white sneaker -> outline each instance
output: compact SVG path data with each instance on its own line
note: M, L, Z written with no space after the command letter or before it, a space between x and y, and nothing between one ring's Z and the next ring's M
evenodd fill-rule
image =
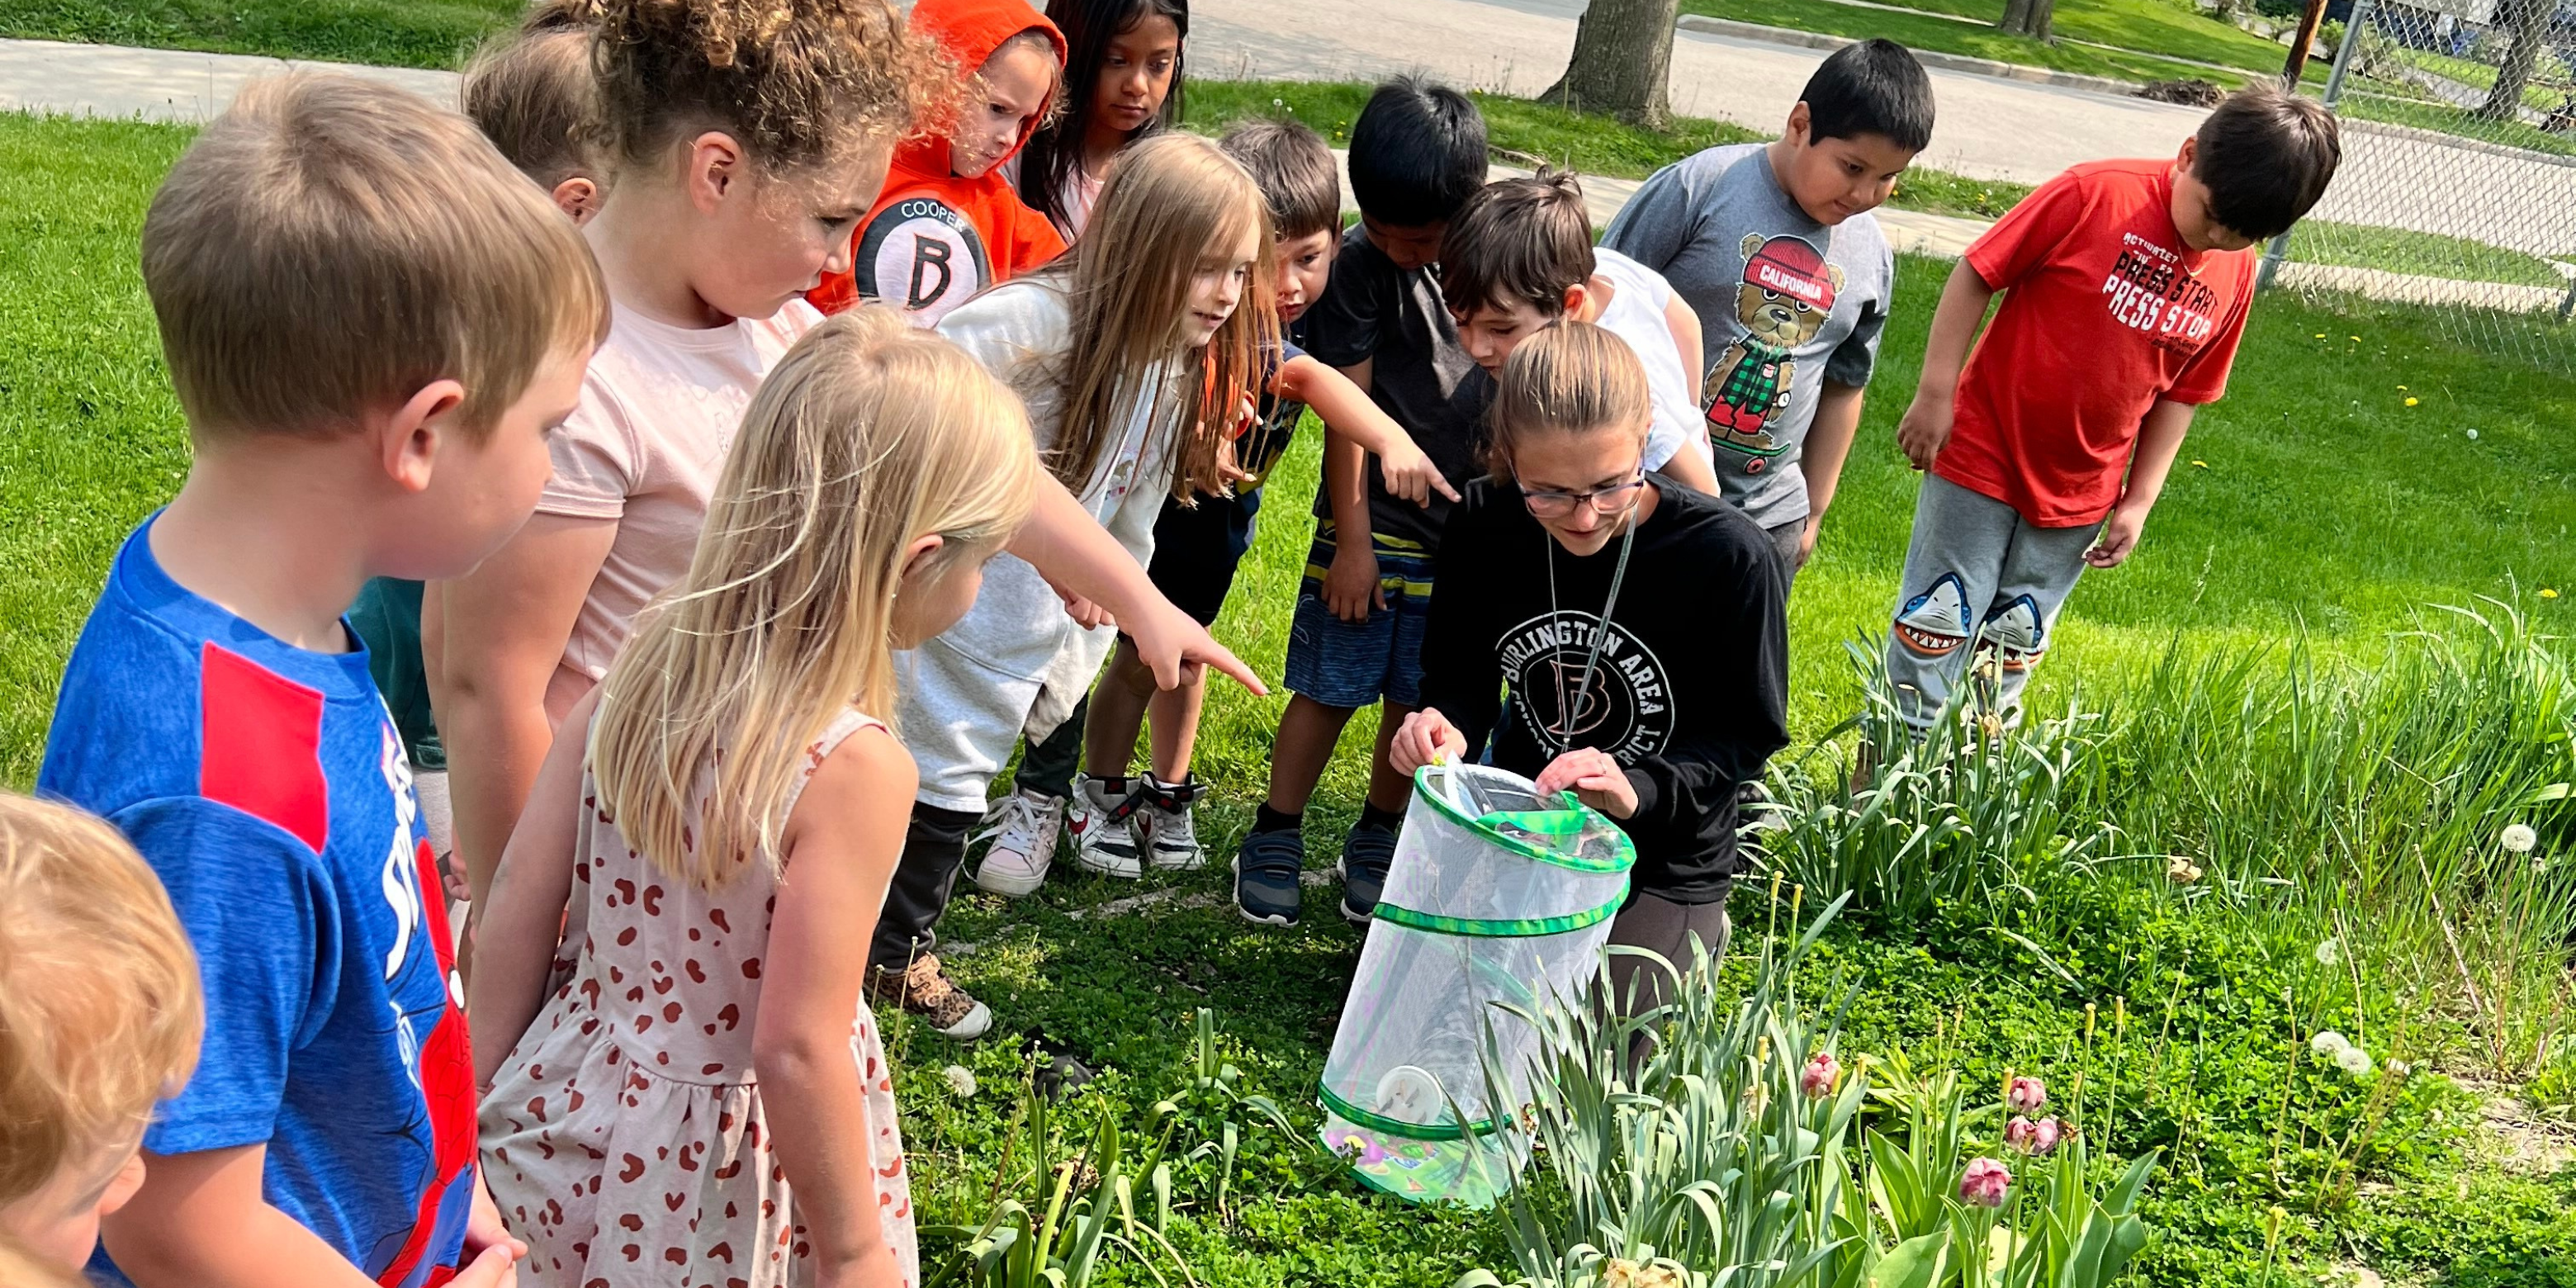
M1133 792L1111 792L1099 778L1085 774L1078 778L1067 826L1076 845L1075 857L1079 866L1090 871L1127 880L1142 877L1139 797Z
M1173 786L1147 776L1141 785L1142 808L1137 812L1149 842L1148 861L1156 870L1195 871L1205 866L1205 854L1195 834L1192 809L1194 801L1205 790L1193 777Z
M972 839L991 842L974 876L978 887L1011 898L1024 898L1041 888L1059 843L1066 802L1057 796L1017 788L992 806L984 818L985 828Z

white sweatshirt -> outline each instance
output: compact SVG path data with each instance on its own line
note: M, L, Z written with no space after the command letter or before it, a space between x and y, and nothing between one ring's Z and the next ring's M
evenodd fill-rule
M920 768L919 801L942 808L979 811L1022 731L1039 738L1063 721L1094 680L1115 639L1112 628L1084 631L1069 618L1062 601L1036 569L1006 552L988 563L976 603L956 625L918 648L898 655L902 687L897 728ZM936 329L1023 393L1042 459L1062 436L1062 362L1070 345L1070 313L1061 285L1052 277L1022 278L985 292L947 313ZM1177 425L1168 397L1142 399L1108 440L1076 498L1141 565L1151 561L1154 527L1175 469ZM1183 370L1176 362L1155 375L1147 387L1160 395Z

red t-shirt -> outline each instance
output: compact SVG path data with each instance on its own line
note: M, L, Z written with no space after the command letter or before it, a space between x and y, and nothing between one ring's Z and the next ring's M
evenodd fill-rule
M2039 187L1970 246L1965 259L2004 298L1960 376L1952 436L1932 468L1942 478L2006 503L2037 527L2075 527L2101 522L2117 500L2143 417L2159 400L2202 405L2222 396L2252 296L2257 260L2252 250L2195 252L2186 248L2172 221L2170 160L2116 160L2077 165Z

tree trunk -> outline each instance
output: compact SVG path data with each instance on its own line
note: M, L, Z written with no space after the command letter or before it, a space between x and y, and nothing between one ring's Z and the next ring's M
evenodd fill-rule
M2005 12L1998 26L2004 31L2044 41L2050 40L2053 14L2053 0L2007 0Z
M1670 121L1668 78L1679 0L1592 0L1579 20L1570 64L1558 82L1541 96L1544 101L1588 111L1608 113L1635 124L1661 129Z
M2296 93L2311 55L2316 36L2321 27L2327 0L2306 0L2301 19L2292 39L2283 74L2283 87L2290 93Z
M2547 33L2556 8L2554 0L2520 0L2514 11L2514 39L2499 70L2496 82L2487 100L2474 114L2481 120L2518 121L2523 92L2530 80L2539 56L2547 42Z

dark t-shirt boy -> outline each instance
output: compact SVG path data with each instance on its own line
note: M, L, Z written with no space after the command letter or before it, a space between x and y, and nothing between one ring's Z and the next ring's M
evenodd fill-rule
M1435 463L1453 487L1463 487L1474 474L1481 419L1492 383L1461 347L1433 267L1400 268L1356 224L1345 233L1330 283L1305 320L1307 351L1323 363L1342 369L1368 362L1370 395ZM1436 494L1423 506L1391 495L1375 469L1365 470L1371 545L1386 606L1359 623L1343 622L1325 607L1323 584L1342 539L1322 487L1315 502L1317 530L1295 612L1286 670L1287 687L1329 707L1356 708L1385 700L1419 706L1421 619L1432 590L1432 567L1450 505Z

